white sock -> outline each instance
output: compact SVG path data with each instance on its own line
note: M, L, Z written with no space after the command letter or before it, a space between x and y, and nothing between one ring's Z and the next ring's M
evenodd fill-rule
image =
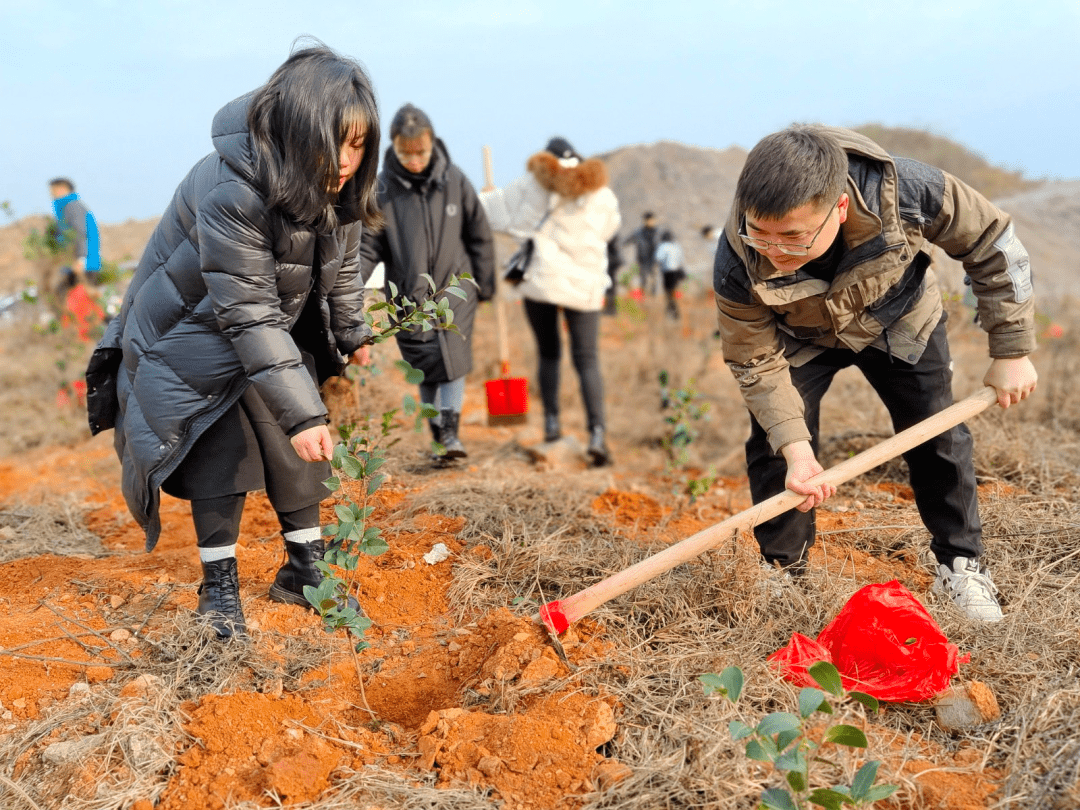
M227 546L200 548L199 553L200 561L204 563L218 561L229 558L235 558L237 545L235 543Z
M286 542L306 544L309 544L320 539L322 535L320 526L287 532L284 533L284 538Z

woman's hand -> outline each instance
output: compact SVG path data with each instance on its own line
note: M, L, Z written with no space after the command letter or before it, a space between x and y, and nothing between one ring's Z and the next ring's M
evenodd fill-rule
M293 436L290 440L299 457L304 461L312 462L331 460L333 452L333 443L328 428L324 425L319 425L302 431Z
M370 345L365 344L352 353L349 358L349 364L363 366L370 365L371 360Z
M794 493L808 496L803 502L796 506L797 511L806 512L819 505L836 493L836 487L830 484L824 484L817 486L807 486L806 481L824 471L824 469L817 460L809 442L801 441L784 446L781 451L788 464L785 487Z

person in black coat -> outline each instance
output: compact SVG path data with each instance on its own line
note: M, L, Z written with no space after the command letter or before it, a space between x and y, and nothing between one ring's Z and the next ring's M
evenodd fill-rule
M423 111L408 103L395 114L390 126L391 146L386 150L379 178L378 200L387 225L379 232L365 231L361 245L361 269L366 280L380 261L384 264L387 298L392 297L391 284L395 285L399 300L403 295L421 307L433 294L424 273L432 279L436 291L444 289L452 278L468 271L476 284L462 283L459 288L464 297L443 294L454 313L453 322L458 330L423 330L418 327L395 335L403 359L425 373L420 388L420 400L437 408L439 415L430 422L434 440L444 446L446 458L464 458L467 454L458 434L466 376L473 366L471 339L478 303L494 296L495 275L493 237L485 214L474 189L459 168L451 162L444 142L436 137L430 119Z
M362 67L322 46L296 50L262 87L224 106L213 119L214 152L199 161L182 181L149 242L126 293L120 314L110 323L87 368L88 412L92 433L115 427L115 446L123 466L123 491L132 514L145 530L147 551L152 550L160 534L159 490L190 500L203 570L198 606L222 639L245 632L235 553L246 492L265 488L282 526L288 559L269 590L273 600L305 605L304 585L317 586L323 577L313 564L325 554L319 519L333 445L318 382L345 369L345 356L364 362L372 334L363 317L363 288L357 258L362 228L382 223L374 194L380 122L371 84Z

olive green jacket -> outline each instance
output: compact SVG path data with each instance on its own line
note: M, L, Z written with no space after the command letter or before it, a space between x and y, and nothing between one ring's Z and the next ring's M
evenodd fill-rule
M1015 235L1009 216L954 176L913 160L892 157L869 139L847 129L827 128L849 154L847 190L850 200L847 219L840 228L846 249L831 283L800 271L780 271L737 236L745 216L736 199L714 260L714 285L724 357L740 386L747 407L767 433L774 452L792 442L811 439L803 417L803 401L789 379L788 365L799 366L828 348L842 347L858 352L872 347L889 353L897 362L917 363L942 313L942 299L931 264L928 242L938 246L964 266L978 300L979 322L988 333L991 358L1023 357L1035 349L1034 308L1028 254Z

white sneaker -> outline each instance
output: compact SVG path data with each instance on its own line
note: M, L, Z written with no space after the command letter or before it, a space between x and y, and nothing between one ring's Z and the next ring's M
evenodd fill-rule
M947 594L951 599L971 620L991 623L1001 621L1003 615L995 594L999 591L991 580L989 571L981 566L976 558L955 557L952 568L942 564L938 564L938 576L934 584L934 590Z
M759 582L760 589L770 597L777 600L783 598L786 588L794 584L795 580L791 573L782 567L778 567L762 559L759 563L761 571Z

